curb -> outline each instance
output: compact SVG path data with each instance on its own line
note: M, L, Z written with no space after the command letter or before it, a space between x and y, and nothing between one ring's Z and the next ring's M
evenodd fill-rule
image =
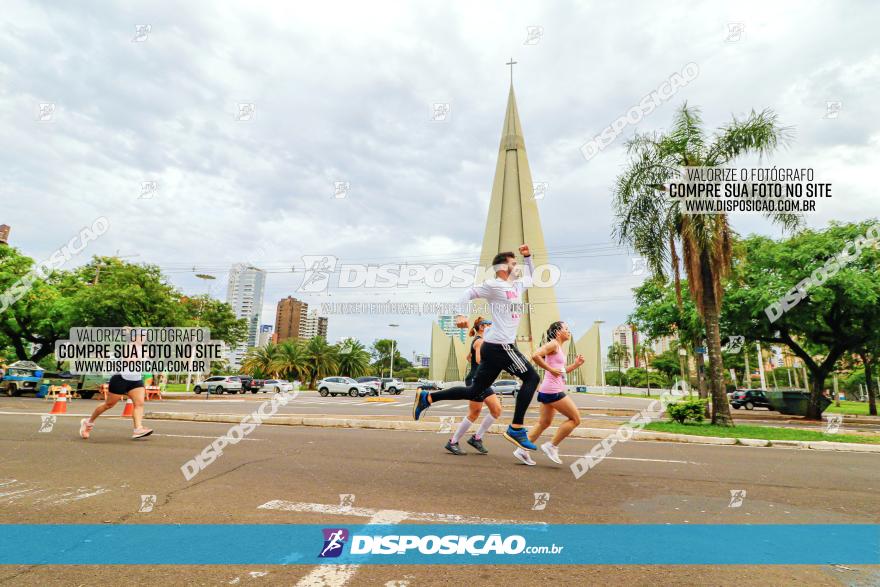
M783 447L829 451L865 452L880 453L880 444L862 444L819 441L767 440L763 439L733 438L689 435L639 430L633 435L631 440L673 442L712 445L736 445L754 447ZM262 423L274 425L393 430L440 432L449 431L443 429L443 424L439 422L402 421L298 416L271 416L264 419ZM178 412L148 412L143 415L146 419L205 422L239 424L246 415L226 414L198 414ZM576 428L569 436L578 438L603 439L614 434L616 429L592 428ZM501 435L508 428L502 424L493 424L488 432Z

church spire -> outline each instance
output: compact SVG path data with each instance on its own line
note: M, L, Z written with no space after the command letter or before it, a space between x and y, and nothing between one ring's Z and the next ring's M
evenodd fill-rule
M534 196L533 185L514 89L511 84L509 91L506 111L502 131L481 256L481 266L489 267L494 256L501 251L516 251L521 244L526 243L531 247L534 264L538 266L549 263L536 200ZM527 312L521 320L518 335L518 343L523 352L532 352L540 342L541 335L552 322L559 319L554 287L542 287L529 289L523 301L533 304L531 312Z
M520 245L525 243L530 246L535 267L547 266L549 262L541 224L512 81L512 66L517 63L511 59L511 80L482 247L480 262L481 268L489 268L495 254L504 251L517 252ZM541 344L543 335L552 322L560 320L554 286L534 287L527 290L522 301L526 306L518 328L516 346L529 357ZM459 338L448 336L435 321L432 328L430 375L431 379L442 380L467 371L466 348ZM569 354L584 353L587 362L575 372L569 373L569 384L600 385L602 381L601 348L598 322L585 335L569 344ZM547 280L549 274L539 272L538 278Z

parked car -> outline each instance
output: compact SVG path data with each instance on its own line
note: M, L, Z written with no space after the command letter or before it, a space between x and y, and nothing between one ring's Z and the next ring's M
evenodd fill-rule
M213 393L218 394L228 393L235 394L242 392L242 385L240 377L236 376L214 376L208 378L203 382L195 385L194 390L196 394L201 394L202 391L205 391L209 394Z
M348 395L351 397L365 396L369 393L372 393L372 388L349 377L329 377L319 380L316 386L321 397L341 395Z
M366 385L370 388L370 395L378 396L380 393L382 384L381 383L381 379L379 377L371 376L367 376L363 377L356 378L356 382Z
M516 396L520 389L520 383L515 380L496 380L490 388L495 393L499 395L507 395Z
M401 380L394 378L382 378L381 381L383 385L382 390L390 394L398 395L402 392L405 387L403 382Z
M255 394L260 391L266 380L262 379L251 379L246 389L253 394Z
M442 389L436 382L430 381L422 381L418 383L418 389L426 391L436 391Z
M242 384L242 388L240 393L245 393L250 390L251 383L254 379L250 376L246 375L238 375L239 378Z
M43 376L43 368L31 361L17 361L9 366L2 378L0 378L0 384L6 395L10 397L26 393L38 393L41 380Z
M732 393L730 404L736 409L743 407L748 410L752 410L756 407L763 407L768 409L772 409L764 390L756 389L738 389Z
M285 393L293 391L294 385L285 380L270 379L264 381L262 386L261 386L258 391L274 393Z

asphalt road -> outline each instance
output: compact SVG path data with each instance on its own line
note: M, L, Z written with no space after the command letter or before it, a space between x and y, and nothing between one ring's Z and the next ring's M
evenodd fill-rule
M424 432L261 426L193 479L186 482L179 467L229 428L227 424L153 421L156 434L143 441L129 441L130 421L103 417L88 442L77 437L78 417L59 417L51 432L39 432L41 421L37 414L11 414L4 404L0 418L0 519L4 523L281 523L357 524L367 521L362 517L327 512L345 494L354 495L354 513L390 509L409 512L553 523L877 523L880 519L878 456L871 454L638 442L618 445L611 457L577 481L568 469L538 457L539 466L526 468L512 459L510 445L498 436L487 437L488 455L453 456L441 449L446 435ZM224 585L376 585L394 587L425 585L533 585L538 581L559 585L607 584L612 585L880 585L880 567L791 567L553 566L520 568L512 566L370 566L335 568L295 565L253 567L90 566L0 567L1 585ZM561 449L566 463L589 450L596 441L571 438ZM156 504L152 512L139 512L142 495L156 495ZM544 510L534 510L536 492L551 495ZM747 491L740 507L730 507L732 490ZM71 414L95 402L73 402Z

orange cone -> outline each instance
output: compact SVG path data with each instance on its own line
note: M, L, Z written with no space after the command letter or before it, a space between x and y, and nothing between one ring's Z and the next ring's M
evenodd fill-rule
M133 411L133 403L131 399L127 398L122 416L123 417L132 417Z
M65 389L61 388L58 392L52 408L49 414L65 414L67 409L67 393Z

